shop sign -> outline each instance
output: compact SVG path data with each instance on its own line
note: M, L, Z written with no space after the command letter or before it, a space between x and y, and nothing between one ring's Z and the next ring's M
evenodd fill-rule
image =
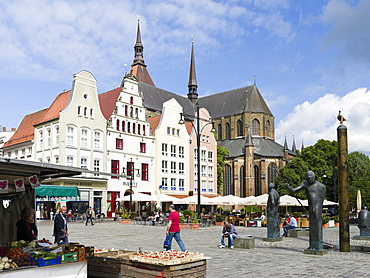
M14 179L15 189L16 187L16 192L23 192L25 191L25 187L23 179L16 179L15 181Z
M40 184L37 176L35 175L28 177L30 183L32 188L33 189L39 186L40 186Z
M8 193L8 180L0 180L0 193Z

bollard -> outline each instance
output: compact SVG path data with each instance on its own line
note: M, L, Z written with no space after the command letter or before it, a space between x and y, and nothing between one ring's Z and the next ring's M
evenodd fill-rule
M350 243L349 220L349 194L348 171L348 150L347 131L347 127L342 124L337 128L338 154L338 171L339 205L339 228L340 248L340 252L350 252Z

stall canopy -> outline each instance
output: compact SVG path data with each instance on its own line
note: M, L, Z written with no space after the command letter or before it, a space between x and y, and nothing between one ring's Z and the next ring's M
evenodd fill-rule
M35 196L38 197L79 197L80 193L78 187L72 186L68 186L48 185L42 185L39 187L35 188Z

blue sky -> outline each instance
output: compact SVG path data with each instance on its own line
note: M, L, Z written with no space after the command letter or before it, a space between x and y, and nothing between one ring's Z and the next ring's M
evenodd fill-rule
M370 1L360 0L347 1L263 0L218 1L206 0L166 1L127 1L123 0L101 1L71 1L57 0L10 1L4 0L0 2L1 11L0 18L0 90L2 98L2 108L0 112L0 125L8 128L17 127L25 115L48 107L59 93L71 87L73 74L83 70L89 70L98 81L98 94L113 88L121 83L127 65L128 71L133 60L133 47L136 39L137 15L140 15L140 21L145 63L156 86L186 96L189 71L192 35L194 40L198 93L203 96L253 84L255 74L257 86L275 116L276 140L282 144L286 134L289 147L291 147L293 135L299 148L303 139L306 147L321 138L331 140L336 139L337 115L339 109L347 120L350 152L355 150L370 153L370 145L366 141L370 134L368 114L370 103L369 82L370 66L370 25L366 24L370 7Z

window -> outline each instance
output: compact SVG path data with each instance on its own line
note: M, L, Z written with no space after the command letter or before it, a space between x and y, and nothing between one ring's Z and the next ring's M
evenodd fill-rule
M131 131L130 132L131 128L130 123L129 121L127 124L127 132L130 133Z
M133 117L133 107L130 107L130 117Z
M180 158L184 158L184 147L183 146L179 146L179 156Z
M276 177L276 173L275 169L277 169L276 164L274 163L270 163L268 167L268 184L273 183Z
M198 153L197 148L194 148L194 158L196 161L198 157Z
M223 196L226 196L232 194L231 187L232 186L231 181L231 166L227 164L225 164L223 177L224 179L223 192Z
M51 143L51 129L49 129L51 128L47 129L47 147L49 147L50 149Z
M72 146L74 145L74 128L70 126L68 126L67 129L67 145Z
M172 128L172 135L175 136L175 128Z
M135 177L134 172L134 162L127 162L127 175L133 178L132 179L133 181Z
M93 118L94 116L94 109L92 108L90 108L90 118Z
M140 136L141 132L141 127L139 123L138 125L138 133Z
M185 191L184 180L185 179L179 179L179 191Z
M202 161L206 161L206 150L201 150L201 159Z
M171 190L176 190L176 179L175 178L171 178Z
M55 164L59 164L59 156L55 156Z
M47 163L50 163L50 157L47 157L46 160Z
M138 118L138 108L136 108L135 111L135 117Z
M201 168L202 166L201 172L202 176L206 176L207 175L206 170L206 166L202 165Z
M87 158L81 158L81 166L80 167L84 169L87 169ZM86 173L82 173L82 176L86 176Z
M254 119L252 123L252 135L257 136L259 136L259 121L256 119Z
M171 133L171 128L169 127L167 127L167 134L170 135Z
M210 151L208 153L208 162L213 162L213 153L214 152Z
M168 173L168 162L164 160L162 160L162 173Z
M59 126L56 126L55 129L55 146L58 146L59 144Z
M118 107L116 105L115 108L113 112L113 114L117 114L118 110Z
M176 157L176 145L171 145L171 157Z
M205 142L205 135L202 135L202 142Z
M225 125L225 138L226 140L230 139L230 125L231 124L227 123Z
M208 192L213 192L213 181L209 181L208 184Z
M202 181L202 186L201 184L202 189L201 187L202 191L202 192L206 192L207 190L207 182L206 181Z
M148 164L144 164L143 162L141 169L141 176L142 180L147 181L148 181Z
M197 192L198 190L198 180L194 180L194 191Z
M270 124L269 120L267 120L266 125L266 136L269 137L270 137Z
M222 140L222 125L220 124L218 124L218 140Z
M168 155L167 148L167 144L163 143L162 144L162 155L167 156Z
M243 136L243 125L241 120L238 120L237 123L237 134L238 138L239 136Z
M88 133L87 129L81 129L81 147L82 147L86 148L88 145L87 140L88 142Z
M123 150L123 140L121 139L116 138L116 149L121 150Z
M94 171L96 172L100 172L100 160L96 159L94 159ZM100 175L95 173L94 175L95 177Z
M87 117L87 112L88 108L86 107L84 107L84 117Z
M176 162L173 162L172 160L171 165L171 173L175 173L176 175Z
M180 136L180 131L181 130L177 129L177 136Z
M179 174L184 174L184 163L180 162L179 165Z
M119 174L119 160L111 160L111 173L114 174ZM111 176L111 178L118 179L120 178L116 176Z
M133 102L133 98L134 97L130 96L130 103L132 106Z
M78 116L81 116L81 106L78 106L77 108L77 112Z
M143 128L143 134L145 137L145 130L146 130L144 125Z
M209 136L206 136L206 143L209 143Z
M209 166L208 169L208 175L209 177L213 177L213 166Z
M15 157L18 158L18 150L15 150Z
M128 116L128 107L129 106L125 105L125 116Z
M119 131L120 129L120 120L117 119L116 124L116 130Z
M24 157L25 157L25 152L26 154L25 149L22 149L21 152L21 156Z
M122 131L125 132L125 121L122 121Z
M168 179L166 178L162 178L162 190L168 190L168 184L167 183Z
M32 154L32 147L29 147L28 150L28 156L31 156Z
M198 174L198 168L196 164L194 166L194 175L197 176Z
M133 134L136 134L136 125L137 124L133 123Z
M72 160L74 160L73 157L69 156L67 158L67 166L73 167L73 165L74 161Z
M100 132L96 131L94 133L94 149L98 149L98 151L101 147L100 146Z
M39 148L42 149L43 147L43 131L39 131Z
M146 143L140 142L140 153L146 153Z

